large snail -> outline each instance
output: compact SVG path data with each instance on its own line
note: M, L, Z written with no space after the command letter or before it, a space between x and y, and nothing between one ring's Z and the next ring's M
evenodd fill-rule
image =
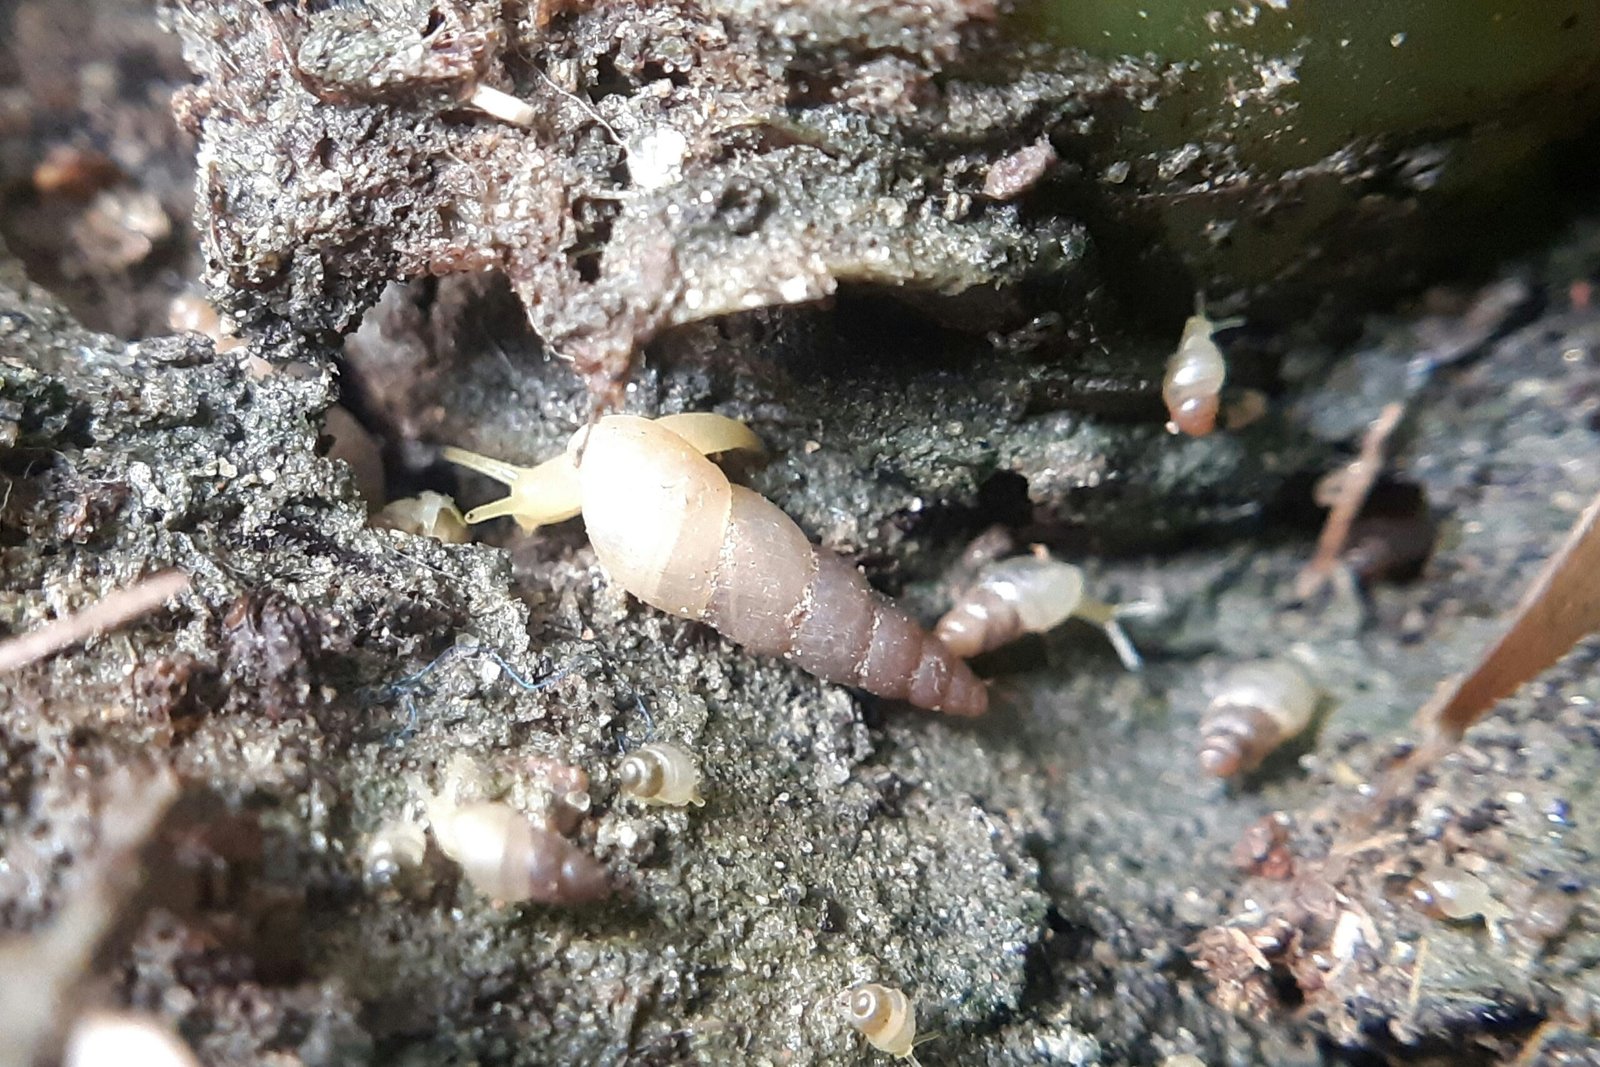
M652 420L626 415L606 416L575 434L564 455L528 469L451 447L444 458L507 484L508 496L467 514L469 524L508 514L526 529L582 514L594 551L612 579L648 605L678 616L704 622L756 653L781 657L826 680L855 686L877 695L952 714L979 715L987 709L987 690L968 667L892 602L870 588L855 565L814 545L785 513L757 493L732 483L706 455L727 452L761 454L761 443L742 423L716 415L694 414Z

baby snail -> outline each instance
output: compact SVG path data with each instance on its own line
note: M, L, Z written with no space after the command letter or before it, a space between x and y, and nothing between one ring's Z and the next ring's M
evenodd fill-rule
M394 500L383 507L372 519L373 527L393 529L421 536L430 537L446 544L464 544L470 539L463 515L449 496L425 490L416 496Z
M371 886L380 887L389 885L406 872L422 867L426 851L426 837L422 826L408 819L395 819L386 822L376 830L368 842L363 854L363 872L365 881Z
M619 769L620 788L623 793L647 804L675 806L689 805L702 806L704 802L699 791L701 773L695 758L683 748L669 742L655 742L644 746L624 759Z
M684 414L652 420L626 415L606 416L574 435L565 454L528 469L453 448L444 449L444 458L498 480L511 489L505 498L467 513L469 524L509 514L526 530L582 514L594 551L611 578L644 603L673 615L704 622L757 654L780 656L824 680L856 686L876 695L951 714L977 715L987 710L988 692L969 668L893 603L872 589L854 564L812 544L788 515L757 493L733 483L705 456L722 452L761 456L762 444L743 423L713 414Z
M1202 741L1199 756L1201 768L1215 777L1228 777L1254 770L1275 748L1304 731L1311 722L1319 696L1305 670L1286 659L1270 659L1238 665L1223 676L1217 692L1201 722Z
M503 802L479 801L458 804L441 796L430 796L426 802L428 818L441 852L460 865L468 882L494 901L511 903L529 901L553 904L575 904L605 898L612 891L605 869L591 856L555 832L534 826L525 815Z
M1432 918L1460 922L1481 918L1492 931L1497 931L1496 924L1513 918L1513 911L1494 896L1489 886L1477 876L1459 868L1431 866L1418 873L1412 889L1412 899L1419 909Z
M904 992L878 984L872 983L857 986L848 991L846 1010L849 1024L863 1035L872 1046L895 1057L918 1063L913 1053L916 1031L914 1007Z
M1220 395L1227 373L1226 361L1213 338L1216 332L1243 325L1243 319L1232 318L1214 322L1206 316L1202 297L1196 296L1196 312L1186 320L1177 350L1168 361L1161 395L1169 413L1168 432L1204 437L1215 429L1220 403Z
M1025 633L1045 633L1076 615L1102 628L1128 670L1137 670L1143 665L1138 653L1117 620L1115 607L1084 596L1084 578L1080 568L1038 553L1001 560L981 570L978 580L936 624L935 634L954 654L966 659L1009 643Z

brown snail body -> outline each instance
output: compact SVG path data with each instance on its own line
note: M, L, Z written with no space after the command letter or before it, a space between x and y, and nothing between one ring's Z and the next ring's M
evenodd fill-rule
M743 425L711 415L656 420L614 414L575 434L566 455L531 469L517 468L450 448L445 457L510 484L512 493L504 500L469 513L468 522L512 513L526 528L581 512L597 557L615 582L653 608L705 623L754 652L781 657L826 680L855 686L877 695L952 714L978 715L987 709L987 691L969 668L893 603L870 588L856 566L810 542L791 518L759 494L732 483L705 453L759 450L759 444Z
M1199 758L1203 770L1219 778L1253 771L1277 747L1306 729L1314 716L1318 692L1302 668L1282 659L1257 661L1236 666L1225 675L1201 723L1202 741Z

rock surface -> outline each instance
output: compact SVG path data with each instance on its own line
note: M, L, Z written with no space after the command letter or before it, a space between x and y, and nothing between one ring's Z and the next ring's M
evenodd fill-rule
M872 979L915 995L926 1064L1438 1062L1576 1063L1593 1045L1596 973L1594 645L1589 642L1419 774L1396 775L1416 710L1444 674L1464 668L1599 485L1600 311L1590 299L1600 237L1580 224L1540 257L1502 268L1501 287L1339 331L1318 320L1224 338L1240 384L1266 387L1267 419L1199 442L1168 438L1153 394L1175 333L1061 354L1050 325L974 327L996 305L944 295L941 270L1018 280L1039 269L1073 292L1083 260L971 256L972 248L1069 247L1072 229L1024 226L1017 212L935 222L932 258L893 254L869 280L842 267L865 246L818 238L844 285L831 305L688 315L676 281L642 320L545 305L530 335L513 297L535 275L416 280L441 266L408 240L442 218L391 215L397 130L435 154L407 156L426 188L536 162L557 174L537 189L614 188L623 142L689 117L668 51L687 14L658 4L620 53L598 45L614 9L558 16L549 55L591 73L603 54L629 92L569 100L562 65L513 72L543 115L534 135L460 112L461 90L500 77L498 23L442 3L452 65L351 67L339 35L372 36L331 7L296 53L317 87L213 74L206 114L235 134L233 154L202 149L201 176L221 174L234 229L200 229L251 344L222 354L197 334L130 341L86 330L11 259L0 263L0 635L27 632L169 565L188 571L192 587L157 613L0 677L0 1032L18 981L63 989L57 1019L31 1022L17 1064L53 1048L79 1011L102 1003L159 1017L211 1063L881 1063L841 1018L836 993ZM529 462L551 455L591 409L587 384L551 353L577 337L601 374L610 342L659 331L621 399L631 411L718 410L750 420L774 453L750 481L930 621L947 602L963 543L996 518L1086 564L1093 594L1123 604L1148 668L1126 674L1098 632L1077 622L991 658L995 711L972 724L887 706L742 652L703 627L650 612L607 583L576 524L458 546L373 527L325 413L337 396L382 443L391 496L434 487L476 504L491 491L436 464L444 442ZM1440 535L1418 581L1339 586L1303 604L1289 593L1317 522L1308 487L1393 399L1409 405L1379 493L1425 502ZM423 796L465 782L554 825L610 871L611 898L583 907L493 905L431 844L414 852ZM1324 691L1322 722L1242 783L1207 780L1194 763L1207 689L1235 661L1299 653ZM809 24L805 56L843 57L893 38L912 45L828 90L837 143L874 144L872 78L895 85L957 50L961 33L914 35L887 13L882 23ZM812 210L884 168L882 156L835 158L789 131L761 128L750 167L797 166L779 192ZM704 808L641 808L618 794L622 754L654 736L694 750L706 775ZM191 46L232 17L249 26L226 45L284 64L273 8L217 2L177 15ZM691 138L686 172L609 219L612 246L644 248L626 229L688 192L707 143ZM938 205L972 158L933 176L894 177L887 200ZM369 197L325 189L316 228L297 230L312 174L366 175ZM460 250L533 247L461 219ZM1480 911L1442 918L1418 891L1467 893ZM784 5L724 4L715 11L736 29ZM976 7L921 5L957 27L984 14ZM280 228L248 229L292 185ZM627 256L583 285L625 285ZM762 77L796 58L756 52ZM740 206L713 196L713 231Z

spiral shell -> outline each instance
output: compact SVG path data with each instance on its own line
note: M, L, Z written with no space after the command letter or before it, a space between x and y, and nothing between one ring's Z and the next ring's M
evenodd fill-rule
M964 659L998 648L1029 632L1046 632L1061 624L1075 612L1083 598L1084 580L1080 569L1068 563L1032 556L1017 556L986 567L979 580L938 622L934 632L953 653Z
M1236 666L1223 677L1218 692L1201 722L1202 742L1199 757L1201 768L1216 777L1228 777L1255 769L1275 749L1310 726L1317 702L1317 691L1303 669L1291 662L1279 659L1259 661Z
M872 590L854 565L810 543L794 521L762 496L732 482L704 453L727 449L750 450L754 437L742 425L714 416L673 416L659 421L613 414L576 433L565 456L526 470L450 448L446 457L511 485L509 497L468 513L469 523L500 514L514 515L525 528L581 512L596 555L613 580L648 605L677 616L705 622L755 653L779 656L828 681L856 686L880 696L951 714L978 715L987 709L987 690L966 665L889 600Z
M689 752L671 742L655 742L644 746L624 759L619 769L620 788L624 794L648 804L675 806L691 805L700 806L704 803L699 791L701 774L697 761Z
M388 885L404 872L418 868L422 865L426 851L426 837L422 826L408 819L395 819L385 823L377 829L367 843L363 853L363 872L365 880L372 886Z
M558 834L533 825L525 816L505 803L484 801L455 805L435 796L428 803L429 820L441 852L460 865L469 883L495 901L570 904L603 898L611 892L606 871L595 859Z
M431 491L423 491L416 496L394 500L383 507L372 519L372 525L436 539L446 544L465 544L469 538L467 525L462 514L449 496Z
M858 1031L876 1048L895 1057L905 1058L911 1056L916 1034L916 1024L913 1004L903 991L874 983L857 986L848 992L847 1018L851 1026Z
M1209 434L1215 427L1220 405L1220 394L1227 375L1226 361L1213 338L1215 331L1239 324L1234 320L1213 323L1201 310L1186 320L1178 348L1168 362L1162 388L1162 397L1169 413L1168 432L1199 436Z

